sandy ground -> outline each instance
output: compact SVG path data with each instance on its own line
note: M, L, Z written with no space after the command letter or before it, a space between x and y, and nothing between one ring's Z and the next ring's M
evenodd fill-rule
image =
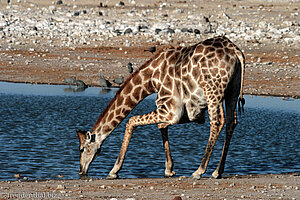
M272 199L299 199L300 195L300 178L298 172L293 174L269 175L254 175L226 177L222 179L218 179L204 178L200 180L194 180L186 177L168 178L123 179L115 180L92 179L82 180L67 180L23 181L10 181L0 182L0 199L5 199L9 198L14 199L49 199L47 198L56 199L105 199L118 200L141 199L166 200L180 199Z
M173 199L178 196L184 199L300 199L300 185L299 172L294 174L239 176L234 176L216 180L207 178L199 180L192 180L186 177L168 178L161 178L106 180L99 179L77 180L67 180L25 181L21 179L16 181L0 181L0 199L33 199L52 198L65 199L70 198L81 199ZM103 73L110 81L122 75L128 76L127 63L132 62L134 66L138 67L153 55L149 52L143 51L154 45L158 45L158 49L168 45L177 45L182 43L191 44L209 37L211 35L202 35L198 37L190 36L183 38L176 36L168 40L169 44L163 44L140 35L127 37L121 34L106 41L99 41L92 44L83 44L70 47L62 47L58 45L50 45L42 40L37 43L26 43L25 45L7 44L5 35L0 41L0 81L53 84L63 84L64 78L75 76L91 86L99 86L99 73ZM263 43L259 41L245 41L239 40L234 42L244 51L246 58L245 94L284 96L300 98L300 66L299 45L283 45L283 43ZM210 1L199 8L201 13L212 13L218 5L225 7L229 15L235 10L239 9L243 17L248 21L247 11L262 7L269 8L260 14L266 18L275 19L279 13L287 18L291 18L291 12L298 12L300 3L271 2L253 1L230 1L230 3L223 1ZM19 7L20 11L29 7L48 7L52 5L51 1L28 1L23 6ZM89 8L96 5L95 1L85 0L87 1L76 1L78 8ZM158 8L159 1L154 1L145 8L141 7L137 9ZM108 5L107 10L114 9L113 5L120 1L103 1ZM177 8L187 1L172 1ZM6 1L0 1L0 8L7 5ZM66 6L72 7L73 1L66 1ZM131 45L125 45L127 40L131 41ZM60 43L59 38L53 44ZM34 6L26 4L34 2ZM241 9L245 5L249 9ZM282 23L276 19L274 23ZM123 8L130 10L130 6Z

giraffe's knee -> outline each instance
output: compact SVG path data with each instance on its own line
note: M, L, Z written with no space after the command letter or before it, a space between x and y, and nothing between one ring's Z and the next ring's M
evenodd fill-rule
M158 127L158 129L166 128L170 125L167 123L161 123L157 125Z
M126 129L134 129L132 128L136 127L136 116L132 117L131 117L127 123L126 125Z

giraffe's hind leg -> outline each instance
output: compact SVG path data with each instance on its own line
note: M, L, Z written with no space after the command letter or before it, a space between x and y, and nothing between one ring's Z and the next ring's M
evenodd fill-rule
M126 124L126 128L122 144L119 155L117 159L113 168L107 177L107 179L114 179L118 178L118 173L121 169L123 164L129 143L135 127L139 126L140 125L155 124L160 123L173 124L178 121L178 117L174 116L175 115L169 112L167 112L163 107L162 109L158 109L144 115L136 116L130 118L128 123Z
M225 122L223 104L221 100L219 103L211 103L208 107L209 116L210 120L210 136L202 161L198 169L192 174L192 178L196 179L200 179L202 174L204 174L207 168L208 163L218 136Z
M237 121L237 115L236 110L238 98L238 95L237 91L235 95L233 90L230 94L231 95L225 95L226 118L226 137L224 143L223 149L221 157L219 164L217 168L213 173L212 176L215 178L221 178L224 171L226 157L228 152L229 147L233 132L238 122ZM238 91L240 90L235 90Z
M168 136L168 124L162 123L163 124L158 124L158 127L161 132L163 141L163 145L165 152L165 160L166 158L165 165L165 177L171 177L175 175L175 172L173 170L173 162L170 150Z

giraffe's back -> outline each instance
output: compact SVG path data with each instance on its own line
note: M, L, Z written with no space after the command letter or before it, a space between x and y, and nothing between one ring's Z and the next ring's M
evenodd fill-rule
M233 73L236 71L237 64L241 62L237 54L242 54L240 50L229 40L224 35L206 40L197 44L187 47L170 48L163 52L162 56L158 57L156 61L161 63L158 68L154 73L154 85L157 87L158 97L156 102L157 106L165 106L171 109L175 108L179 110L174 112L180 117L187 116L190 121L203 121L203 112L210 104L214 104L221 101L224 97L226 89L230 81L235 76L241 76L237 73ZM171 102L177 106L172 106L167 105Z

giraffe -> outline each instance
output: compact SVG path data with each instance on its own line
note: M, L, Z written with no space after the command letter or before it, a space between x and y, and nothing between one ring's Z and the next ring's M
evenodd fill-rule
M118 178L118 172L121 170L128 146L135 127L142 125L153 124L157 124L162 136L165 153L165 176L170 177L175 175L168 137L168 126L181 123L196 122L202 125L205 121L205 113L208 109L210 124L210 134L208 142L203 158L199 167L192 175L193 178L200 179L205 172L217 138L223 126L226 122L226 136L220 161L218 166L211 176L219 179L224 171L225 161L233 131L237 124L237 118L236 109L238 102L244 105L243 92L243 87L245 58L241 50L225 36L218 36L200 42L194 45L187 47L169 47L157 53L137 70L125 81L109 104L99 117L91 131L77 131L80 144L79 148L80 152L80 166L79 175L86 175L90 164L97 156L100 152L101 146L104 141L110 134L124 119L137 104L147 96L153 93L157 93L156 105L157 109L147 114L131 117L126 125L125 132L119 155L114 166L107 177L109 179L113 179ZM225 101L226 112L223 107Z

